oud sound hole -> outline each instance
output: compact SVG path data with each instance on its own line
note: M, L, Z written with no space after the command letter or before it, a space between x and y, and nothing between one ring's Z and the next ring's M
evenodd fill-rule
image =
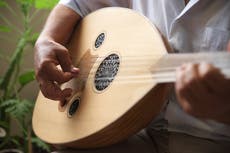
M74 115L78 108L80 101L80 99L78 98L76 99L72 102L72 103L69 108L68 115L70 117L72 117Z
M101 91L107 88L111 83L114 79L114 78L117 74L119 68L120 62L119 56L116 54L112 54L108 56L101 62L101 63L98 68L96 72L94 80L95 88L99 91Z
M101 33L97 38L95 42L95 47L96 49L100 47L103 43L105 39L105 33Z

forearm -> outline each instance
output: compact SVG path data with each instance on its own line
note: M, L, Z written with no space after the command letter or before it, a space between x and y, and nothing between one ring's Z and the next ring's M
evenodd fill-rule
M80 16L75 12L69 8L61 4L58 4L52 11L49 16L44 27L42 32L38 39L37 43L44 42L44 40L47 40L54 41L63 45L65 45L68 41L70 36L73 31L75 26L80 19Z
M52 11L49 16L44 27L42 32L37 41L34 48L34 62L35 66L36 78L40 86L40 88L44 96L53 100L59 100L63 104L65 103L65 99L71 95L72 90L69 88L61 89L58 84L61 84L68 81L74 77L76 77L79 71L80 70L74 67L70 58L68 50L65 46L69 39L73 31L75 26L80 19L80 16L72 10L68 8L61 4L58 4ZM58 69L55 65L61 65L62 70Z

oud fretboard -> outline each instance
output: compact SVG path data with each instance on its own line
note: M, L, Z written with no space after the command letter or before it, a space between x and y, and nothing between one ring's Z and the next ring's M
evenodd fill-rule
M230 78L230 53L226 52L208 52L204 53L195 53L175 54L167 54L160 59L157 63L152 66L152 73L157 83L166 83L175 82L176 80L176 69L180 66L185 63L197 63L206 62L212 64L216 67L220 69L223 74L228 78Z

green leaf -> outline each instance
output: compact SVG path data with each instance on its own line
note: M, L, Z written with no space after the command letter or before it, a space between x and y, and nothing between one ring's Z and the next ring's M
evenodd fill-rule
M22 54L26 45L26 40L23 36L19 41L15 51L14 52L12 56L11 60L9 64L9 66L5 73L1 82L0 83L0 89L7 90L8 87L11 81L13 73L14 73L16 68L20 63L19 63L22 57Z
M28 41L34 46L36 41L37 41L38 38L40 34L38 33L34 33L29 39Z
M36 145L38 147L42 149L47 152L51 152L49 145L48 145L45 143L40 139L36 137L33 137L31 141L32 141L32 143Z
M18 0L16 1L20 4L21 8L22 13L23 11L24 16L27 16L29 13L30 9L34 4L34 0Z
M15 136L11 136L10 139L10 140L12 143L13 144L17 146L18 147L21 147L22 144L20 142L20 137ZM18 149L19 149L20 148L18 148Z
M51 9L57 4L59 0L36 0L35 3L35 7L38 9Z
M33 5L34 4L34 0L17 0L18 3L22 4Z
M19 83L23 86L29 83L30 83L30 82L35 80L35 74L34 70L30 70L24 73L19 76Z
M7 3L5 2L6 1L0 0L0 7L4 7L7 6Z
M0 106L0 109L2 107L6 107L16 105L17 102L18 104L18 100L16 99L9 99L7 100L2 102Z
M10 32L11 30L11 28L7 26L0 25L0 32Z
M27 100L12 99L8 99L10 100L3 101L1 105L0 106L4 108L6 113L8 113L16 119L20 120L20 121L24 120L24 118L32 112L33 108L33 103L31 101Z
M33 103L31 101L27 100L21 100L23 101L18 101L20 102L16 104L18 105L15 105L16 110L15 108L15 110L11 112L14 117L15 115L15 117L20 119L21 118L25 118L30 111L32 111L33 105Z

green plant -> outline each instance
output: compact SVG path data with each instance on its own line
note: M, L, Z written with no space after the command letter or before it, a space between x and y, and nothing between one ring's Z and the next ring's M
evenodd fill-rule
M32 146L36 146L48 152L50 151L48 146L33 134L31 124L31 120L32 112L34 105L34 101L30 100L27 98L21 96L21 92L24 87L30 83L35 80L35 75L33 69L24 71L21 67L21 64L23 60L25 48L29 45L33 46L39 34L34 32L31 26L31 21L36 14L42 9L50 9L56 4L58 0L13 0L20 8L22 15L22 22L23 28L21 29L17 27L9 20L3 15L5 14L0 14L0 18L4 23L4 25L0 25L0 32L8 33L13 30L18 31L20 37L17 43L15 50L13 51L8 64L8 67L4 74L0 76L0 127L6 130L6 137L0 138L0 150L11 147L16 148L24 152L32 152ZM0 7L5 7L13 16L17 17L17 14L12 7L8 4L7 0L0 0ZM16 136L11 134L11 122L12 120L16 121L18 128L21 134Z

